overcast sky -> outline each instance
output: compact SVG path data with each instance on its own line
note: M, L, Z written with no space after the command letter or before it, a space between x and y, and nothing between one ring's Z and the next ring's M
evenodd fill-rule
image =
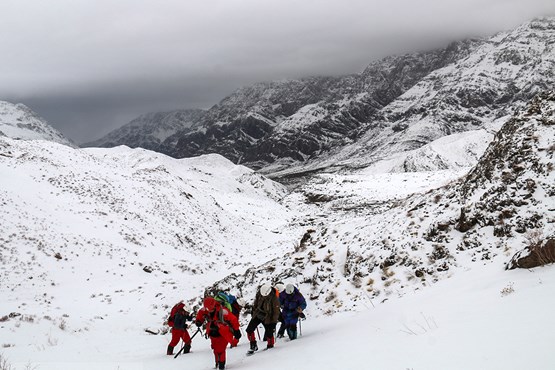
M370 61L389 55L443 46L449 41L472 36L489 35L515 26L537 16L555 14L555 0L0 0L0 100L25 103L68 137L79 143L100 137L143 113L193 107L208 108L239 87L260 81L316 75L337 75L361 72Z

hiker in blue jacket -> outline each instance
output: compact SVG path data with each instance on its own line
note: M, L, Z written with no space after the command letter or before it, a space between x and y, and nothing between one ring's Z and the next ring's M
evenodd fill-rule
M293 284L287 284L287 285L284 291L280 293L279 299L282 311L283 319L283 325L290 339L293 340L297 338L297 324L299 317L304 317L303 311L307 305L305 298Z

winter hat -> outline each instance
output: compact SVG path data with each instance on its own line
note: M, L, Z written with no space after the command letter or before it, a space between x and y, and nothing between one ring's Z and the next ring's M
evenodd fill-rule
M260 292L263 297L264 295L264 297L269 295L272 289L272 287L268 284L263 284L260 288Z
M242 298L237 298L237 302L240 307L245 307L246 303L244 299Z
M287 284L286 288L285 289L286 293L288 294L292 294L294 292L294 288L295 288L293 284Z
M213 311L218 303L217 302L214 298L210 297L205 297L203 303L204 307L209 311Z
M284 288L285 290L285 286L282 282L278 282L275 286L275 287L278 291L279 293L283 292Z

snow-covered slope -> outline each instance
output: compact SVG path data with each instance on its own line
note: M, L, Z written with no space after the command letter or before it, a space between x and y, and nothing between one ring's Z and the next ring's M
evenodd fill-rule
M165 151L165 146L161 144L169 137L179 132L186 132L190 131L191 126L203 116L204 111L199 109L189 109L185 110L178 110L167 112L149 113L141 116L135 119L98 140L81 145L84 147L112 147L120 145L125 145L134 148L141 148L163 152ZM175 145L175 143L168 142L164 145Z
M366 307L372 302L383 302L395 296L401 296L476 265L493 262L500 271L515 252L526 245L528 233L540 231L544 238L555 236L555 92L536 97L525 110L509 120L500 130L476 166L461 180L452 182L458 174L450 171L407 174L376 174L367 169L343 175L339 173L315 175L302 189L308 207L314 207L305 221L305 236L281 257L249 270L243 275L231 275L215 285L221 289L239 288L244 295L253 295L257 281L295 281L313 302L313 314L336 312ZM424 192L433 183L448 186L403 199L403 195L410 195L420 183ZM458 175L464 175L466 171L462 169Z
M230 272L241 272L260 261L275 258L283 245L291 245L303 231L285 228L295 213L280 203L286 192L283 187L242 166L237 166L217 154L178 160L150 151L120 147L109 149L78 149L43 141L19 141L0 136L0 280L0 317L15 311L38 320L47 315L55 322L65 321L70 331L84 331L99 320L113 322L125 318L135 330L138 324L161 325L160 309L171 302L201 294L206 285Z
M0 100L0 136L5 136L16 139L25 140L46 140L70 146L75 146L59 132L53 128L42 118L23 104L14 104Z
M555 354L551 349L555 336L551 328L555 326L555 317L552 312L555 284L555 270L553 266L538 269L501 272L493 265L479 270L467 271L429 287L425 290L396 299L362 312L315 318L309 315L301 325L302 336L296 341L278 340L275 348L250 357L244 356L249 343L242 338L238 347L227 351L227 365L229 369L252 370L280 370L284 369L323 370L365 369L396 370L402 369L451 370L485 369L492 370L552 370L555 360ZM121 321L98 320L83 333L74 333L71 327L61 330L56 323L44 318L30 322L14 318L0 324L8 334L2 338L4 358L18 370L33 368L40 370L99 370L110 369L129 370L144 369L193 370L213 368L213 356L209 341L198 335L193 340L191 353L175 358L165 355L165 349L170 340L169 336L151 336L133 329L123 315Z

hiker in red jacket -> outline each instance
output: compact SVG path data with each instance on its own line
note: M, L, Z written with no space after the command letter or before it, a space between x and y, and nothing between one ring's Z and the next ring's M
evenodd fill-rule
M217 369L225 369L226 355L226 348L229 342L232 346L236 346L241 336L239 325L237 318L212 297L206 297L204 300L203 308L198 311L195 323L199 328L206 320L206 334L211 338L211 346L214 353L216 365Z
M185 302L181 301L172 308L168 322L168 324L171 328L172 338L167 348L167 355L173 355L173 348L179 343L180 339L183 340L184 344L183 353L189 353L191 348L191 339L187 329L186 321L192 321L193 317L190 313L190 307Z

